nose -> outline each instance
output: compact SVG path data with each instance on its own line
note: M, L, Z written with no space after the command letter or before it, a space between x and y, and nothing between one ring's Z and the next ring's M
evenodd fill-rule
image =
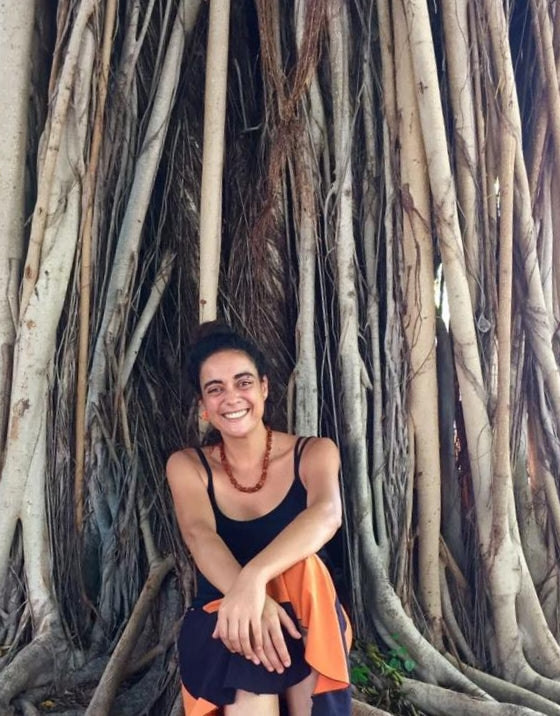
M237 402L238 398L238 391L237 387L234 383L233 385L227 386L227 384L224 388L224 401L227 403L233 403Z

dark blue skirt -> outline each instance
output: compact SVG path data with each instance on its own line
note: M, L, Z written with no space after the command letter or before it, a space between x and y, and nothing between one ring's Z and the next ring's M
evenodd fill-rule
M189 608L185 615L178 640L179 663L183 688L183 699L186 716L217 716L225 705L233 703L238 689L257 694L279 694L281 714L289 714L282 697L288 689L305 679L314 668L318 676L313 702L312 716L349 716L351 712L351 697L348 668L348 652L351 636L350 624L339 603L328 571L320 559L314 555L295 565L270 583L267 588L271 597L281 604L295 623L301 625L306 639L295 639L283 630L292 665L281 673L269 672L264 666L255 664L242 655L231 653L219 639L212 638L217 619L220 599L202 607Z

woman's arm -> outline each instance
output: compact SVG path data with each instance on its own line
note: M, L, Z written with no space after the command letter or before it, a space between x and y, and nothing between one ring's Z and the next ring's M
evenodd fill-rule
M259 659L268 647L266 634L261 633L262 598L268 582L298 562L315 553L335 534L341 523L342 512L338 476L340 461L338 449L330 439L318 438L306 446L300 464L300 476L307 490L307 508L294 519L272 542L242 568L225 596L220 608L215 634L233 649L251 657L255 653Z
M229 590L241 571L241 567L227 546L216 532L215 519L201 472L193 455L185 451L179 451L170 456L166 468L167 478L171 491L180 532L197 566L211 584L224 594Z
M317 438L305 447L300 466L300 476L307 491L307 508L294 519L272 542L249 562L241 571L241 575L267 583L296 563L317 552L332 538L341 525L342 509L338 476L340 464L339 452L335 444L329 438Z

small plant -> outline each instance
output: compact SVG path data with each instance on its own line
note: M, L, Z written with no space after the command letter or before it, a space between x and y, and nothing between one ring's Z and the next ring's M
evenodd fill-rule
M416 663L410 656L405 646L399 643L398 635L392 635L394 646L384 654L376 644L356 641L350 657L351 665L350 674L352 683L357 696L376 707L404 716L421 716L421 712L408 702L400 690L404 677L410 675L416 667Z
M393 634L391 637L395 643L395 647L391 648L388 653L389 657L388 666L400 671L404 674L410 675L416 667L416 663L410 656L405 646L400 644L398 634Z
M365 665L360 663L355 665L351 668L351 683L358 687L362 686L366 686L370 680L371 672L369 668Z

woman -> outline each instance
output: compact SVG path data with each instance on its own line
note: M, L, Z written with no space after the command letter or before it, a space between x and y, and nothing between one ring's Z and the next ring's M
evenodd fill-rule
M325 437L304 439L269 429L262 420L269 387L262 356L254 344L216 321L203 326L190 354L188 374L197 392L202 418L220 432L221 442L210 447L180 450L168 458L167 473L180 530L197 566L197 594L185 617L178 643L186 716L222 713L226 716L264 716L287 713L291 716L344 716L351 712L347 656L350 628L336 597L330 576L317 553L334 534L341 523L341 506L338 481L339 457L335 444Z

